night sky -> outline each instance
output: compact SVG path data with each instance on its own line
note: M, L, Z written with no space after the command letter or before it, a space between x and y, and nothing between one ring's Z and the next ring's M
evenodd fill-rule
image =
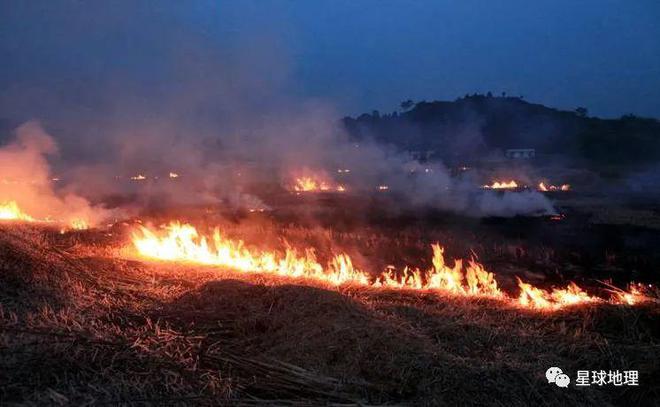
M355 114L376 109L386 112L396 109L402 100L454 99L467 93L491 91L496 94L523 95L527 100L565 109L586 106L592 115L615 117L628 113L660 118L660 2L655 0L449 1L386 1L382 0L284 1L110 1L102 2L1 0L0 8L0 117L20 111L22 115L44 115L54 106L83 106L93 109L105 100L126 95L147 101L171 93L183 82L210 80L222 75L227 82L240 82L243 93L260 94L265 91L331 103L339 114Z

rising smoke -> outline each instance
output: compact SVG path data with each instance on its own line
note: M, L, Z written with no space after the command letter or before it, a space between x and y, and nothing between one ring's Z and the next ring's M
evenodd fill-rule
M47 208L55 214L67 210L99 213L87 202L107 202L109 197L130 196L116 204L127 214L152 205L208 203L248 209L267 209L265 190L256 186L288 184L294 172L307 168L332 174L339 168L350 168L350 192L371 191L386 183L404 207L419 208L430 207L475 216L509 216L553 213L551 202L536 192L498 194L480 189L476 180L454 178L441 163L423 164L391 146L369 141L353 143L339 123L340 113L329 102L300 96L300 84L291 78L295 70L287 30L270 23L230 39L214 40L203 32L163 17L142 19L105 8L97 14L71 2L64 10L46 9L52 25L44 28L53 32L46 43L57 54L70 55L67 46L93 25L93 38L113 38L115 47L99 57L107 63L76 58L76 67L46 72L41 79L17 81L0 95L0 116L13 122L36 118L51 130L62 153L56 157L55 141L33 122L19 127L17 140L3 149L3 165L11 170L6 175L35 178L37 187L3 188L1 198L24 200L26 208L41 212ZM464 154L479 137L472 130L469 137L462 133L450 147ZM80 42L83 55L94 55L95 43ZM62 180L63 187L53 187L50 167ZM147 47L154 53L151 61L135 50ZM131 182L131 176L145 175L144 182ZM98 20L97 15L112 16L109 23ZM172 180L167 176L172 171L181 177ZM81 74L72 76L68 69L76 69ZM117 60L127 60L129 70Z
M65 188L58 189L57 184L59 180L51 174L48 157L57 154L58 150L54 139L44 131L38 122L27 122L15 130L15 139L0 149L0 202L15 202L31 216L41 220L50 220L54 222L65 223L81 220L90 225L95 225L105 218L109 217L110 213L101 207L94 207L83 197Z

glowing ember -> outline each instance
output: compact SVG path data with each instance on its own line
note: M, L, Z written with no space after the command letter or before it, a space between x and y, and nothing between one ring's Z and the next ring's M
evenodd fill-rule
M485 189L515 189L519 187L519 186L516 181L512 180L511 181L505 182L506 181L498 182L499 181L494 182L490 185L483 185L482 187Z
M381 185L377 188L381 191L384 191L389 190L389 186L385 185Z
M562 184L561 186L549 185L551 184L546 185L544 182L540 182L537 189L540 191L544 192L553 191L569 191L572 187L568 184Z
M147 179L145 178L147 177L141 174L138 174L138 175L130 177L131 180L140 181Z
M518 279L520 294L516 297L511 297L501 291L493 273L486 271L483 265L473 260L467 261L467 268L459 258L451 267L445 262L443 246L432 244L432 267L425 271L406 267L400 272L390 265L384 273L376 277L355 267L347 254L334 255L325 268L318 262L314 250L309 248L301 252L289 247L283 253L272 251L261 252L248 249L241 240L235 241L223 237L217 228L211 238L200 236L193 226L172 221L161 234L141 225L132 235L133 243L139 255L152 259L190 262L227 267L242 272L264 272L286 277L305 278L337 285L352 284L391 289L434 290L462 296L477 296L493 298L521 307L542 310L553 310L576 305L606 302L603 298L591 296L573 282L563 289L543 290ZM629 292L621 292L609 301L618 304L636 304L646 299L639 290L632 286Z
M30 221L35 221L35 219L28 215L23 212L15 201L8 201L0 204L0 220L11 220Z
M179 176L179 174L174 172L169 172L169 178L178 178Z

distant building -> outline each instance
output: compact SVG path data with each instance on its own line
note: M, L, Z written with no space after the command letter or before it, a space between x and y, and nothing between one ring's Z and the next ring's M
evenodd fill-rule
M513 159L530 159L535 158L536 154L535 149L507 149L504 154L506 158Z

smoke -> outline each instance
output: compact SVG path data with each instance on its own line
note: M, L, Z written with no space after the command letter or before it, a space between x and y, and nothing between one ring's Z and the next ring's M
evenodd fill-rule
M378 193L378 186L387 185L388 192L397 196L399 208L420 209L432 208L472 216L546 215L556 213L546 196L533 191L500 193L482 190L477 178L453 176L442 163L422 163L392 146L368 140L357 143L351 141L337 120L338 114L328 105L317 101L263 110L256 120L233 120L231 127L193 128L167 118L157 118L148 122L125 121L121 126L107 129L103 140L105 154L92 154L96 159L90 163L62 165L58 175L66 185L61 198L53 191L52 175L46 158L56 157L56 143L33 121L17 129L17 141L6 150L20 150L23 158L14 157L4 160L20 171L37 166L39 170L11 178L37 177L40 190L57 202L43 206L34 202L46 202L44 198L35 199L35 191L14 190L12 194L2 191L2 199L20 199L26 207L41 216L44 207L50 209L48 216L99 218L99 208L92 209L86 199L101 203L111 201L113 197L122 197L118 204L125 215L136 213L145 208L181 205L212 204L232 209L259 211L271 209L266 202L275 185L290 189L295 177L305 174L319 177L328 184L345 186L349 193L367 195ZM338 173L337 169L349 169L349 173Z
M81 220L90 225L94 225L110 214L102 208L91 206L86 199L64 188L56 191L55 186L58 180L53 178L48 161L48 157L56 155L58 150L54 139L46 133L39 123L32 121L24 124L16 129L14 140L0 149L0 195L2 202L15 201L22 210L33 218L43 220L47 219L68 224L77 220Z
M22 21L40 20L42 44L26 34L18 36L19 45L11 44L11 55L34 57L20 47L62 56L50 65L29 64L39 72L16 77L0 96L0 116L17 123L35 117L56 133L61 154L54 155L54 142L32 154L44 169L37 175L26 167L25 174L42 179L39 190L49 190L53 199L76 201L74 205L38 205L31 198L21 198L38 210L48 207L81 211L91 202L117 205L127 214L147 207L196 204L214 204L240 209L267 209L269 196L275 186L289 185L293 176L304 168L325 173L339 183L345 182L351 193L374 193L379 185L388 185L404 207L417 208L430 207L476 216L551 213L551 203L541 195L529 192L520 196L481 191L477 180L453 177L442 164L425 165L385 142L350 140L339 120L342 115L330 102L302 96L301 84L291 76L300 68L295 65L295 37L286 24L278 24L264 15L258 27L242 27L239 18L231 23L238 27L218 35L216 24L185 25L180 18L188 7L170 3L155 15L150 7L142 6L132 15L106 5L85 6L73 1L64 8L45 6L44 10L25 7L16 10ZM463 156L482 144L477 125L457 131L458 137L445 147ZM67 185L53 190L49 168ZM0 199L19 198L19 191L3 190ZM338 176L336 169L349 168L351 173ZM11 25L2 29L10 39ZM132 180L139 175L145 179Z

